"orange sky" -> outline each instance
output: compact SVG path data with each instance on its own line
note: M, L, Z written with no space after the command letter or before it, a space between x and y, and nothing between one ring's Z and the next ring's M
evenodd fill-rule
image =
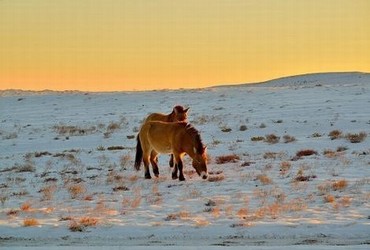
M345 0L280 0L188 0L184 1L164 0L137 0L131 1L101 0L0 0L0 89L24 89L39 90L46 89L61 90L72 89L97 91L193 88L221 84L255 82L285 76L312 72L355 71L370 72L370 0L349 1Z

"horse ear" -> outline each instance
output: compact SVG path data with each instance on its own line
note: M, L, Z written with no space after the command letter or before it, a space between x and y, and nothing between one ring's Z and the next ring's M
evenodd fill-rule
M173 108L173 112L176 114L178 114L177 106Z
M205 152L207 150L207 146L203 146L203 151Z
M188 108L184 110L184 113L187 113L188 112L190 108Z

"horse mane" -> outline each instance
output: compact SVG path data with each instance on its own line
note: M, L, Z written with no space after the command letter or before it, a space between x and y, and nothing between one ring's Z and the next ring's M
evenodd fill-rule
M202 154L204 153L205 149L204 145L201 138L199 131L195 128L189 123L185 122L180 122L185 128L188 133L193 136L195 142L195 146L197 153Z

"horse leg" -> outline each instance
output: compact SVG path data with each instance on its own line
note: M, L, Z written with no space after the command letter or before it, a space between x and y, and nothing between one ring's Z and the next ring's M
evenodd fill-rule
M158 162L158 153L153 150L151 153L150 160L151 163L153 168L153 172L156 177L160 176L159 175Z
M170 156L169 166L172 168L174 165L174 158L172 153Z
M185 179L183 173L183 163L180 155L174 155L175 159L175 163L176 161L172 174L173 180L174 178L174 173L176 177L177 180L177 171L179 171L179 180L181 181L185 181Z
M176 162L173 166L172 175L172 179L174 179L174 180L178 178L178 166Z
M145 179L151 179L150 171L149 170L149 166L150 156L144 156L143 158L145 173Z
M178 165L179 175L179 181L185 181L185 179L183 173L183 163L181 157L180 159L177 165Z

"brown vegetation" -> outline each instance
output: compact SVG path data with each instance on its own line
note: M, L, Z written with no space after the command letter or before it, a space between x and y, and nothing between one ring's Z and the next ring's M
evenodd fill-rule
M306 156L316 155L318 154L317 151L310 149L304 149L306 150L301 150L296 153L296 157L300 158Z
M217 164L234 163L240 160L240 157L238 155L234 154L229 154L231 155L225 155L216 157L216 162Z
M332 131L327 135L332 139L330 140L333 140L338 139L342 137L342 131L338 130L334 130Z
M265 136L265 142L269 143L270 144L275 144L279 142L280 141L280 137L275 135L276 134L269 134Z
M347 133L345 137L346 139L352 143L360 143L364 141L366 139L367 135L365 132L362 132L358 133Z
M23 226L27 227L38 226L40 224L36 219L32 218L27 218L23 220Z

